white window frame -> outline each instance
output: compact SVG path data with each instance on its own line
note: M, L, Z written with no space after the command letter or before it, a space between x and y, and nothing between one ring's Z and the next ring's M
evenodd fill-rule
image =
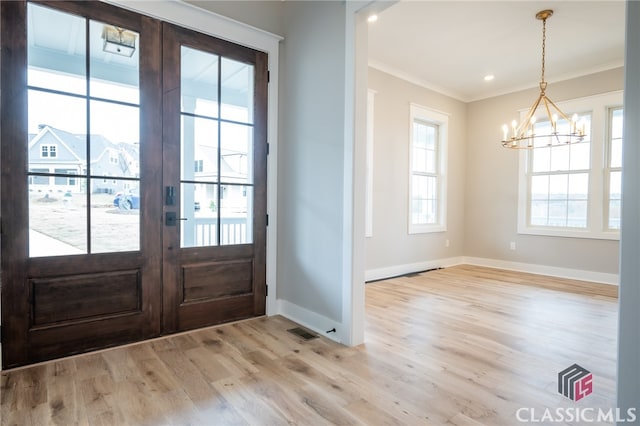
M439 232L445 232L447 229L447 190L447 156L448 136L449 114L431 109L417 104L410 103L409 138L408 194L408 234L417 234ZM438 149L437 178L438 182L437 211L437 219L435 224L414 224L412 216L413 172L413 125L416 120L432 124L438 127Z
M555 227L530 225L530 191L529 150L525 149L520 150L519 159L518 218L517 229L519 234L577 238L603 239L618 240L619 236L619 230L609 230L606 221L607 215L605 209L609 208L605 202L607 191L604 171L607 165L607 137L609 114L611 108L622 106L622 91L616 91L557 103L561 110L570 116L575 112L579 113L591 112L591 129L587 129L590 137L591 148L590 157L591 165L589 171L589 185L587 215L587 224L586 228ZM526 114L527 110L521 110L521 119Z

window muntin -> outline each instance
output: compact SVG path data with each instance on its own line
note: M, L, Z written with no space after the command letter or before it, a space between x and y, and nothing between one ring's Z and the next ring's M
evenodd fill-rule
M416 105L410 105L411 123L410 166L409 193L409 233L437 232L446 230L445 214L446 210L446 180L445 175L446 153L446 143L448 120L448 116Z

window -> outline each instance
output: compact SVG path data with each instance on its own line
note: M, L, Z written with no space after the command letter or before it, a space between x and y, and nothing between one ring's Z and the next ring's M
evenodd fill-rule
M195 160L194 163L194 170L196 173L201 172L203 172L203 160Z
M56 145L41 145L41 157L44 158L56 158L57 156L57 149Z
M616 129L608 123L613 122L618 107L611 109L611 105L619 105L622 101L621 91L562 103L559 107L570 116L577 113L588 134L582 143L567 145L551 145L545 140L536 140L534 149L521 151L520 162L518 232L525 234L591 238L617 238L617 227L619 223L620 180L621 152L617 144L621 142L621 119ZM559 120L557 124L559 133L567 133L571 124L565 120ZM535 127L536 131L546 131L551 124L547 121L539 121ZM620 134L614 145L614 136L604 137L606 129Z
M446 231L446 147L448 124L448 116L416 105L411 105L410 109L411 123L410 171L409 188L410 199L409 214L409 234Z
M33 185L49 185L49 176L31 175L29 177L29 183ZM49 169L37 168L30 168L29 172L34 174L39 173L49 173Z
M619 107L609 109L607 139L607 166L605 169L605 185L607 192L606 230L620 230L620 223L622 164L623 126L623 109Z
M76 186L76 180L75 176L71 177L55 176L54 183L57 186ZM75 175L77 174L75 170L63 169L55 169L55 173L59 175L60 174Z
M589 188L590 144L588 131L586 140L578 144L564 145L547 145L547 140L537 141L535 147L530 154L530 169L529 224L535 226L585 229L587 225L587 208ZM559 133L567 133L570 123L565 120L558 120L557 127ZM535 131L549 132L550 123L546 121L535 124ZM591 114L579 114L579 120L586 122L585 129L591 129Z
M114 164L118 164L119 162L119 156L118 152L115 152L110 150L109 153L109 159L110 163Z

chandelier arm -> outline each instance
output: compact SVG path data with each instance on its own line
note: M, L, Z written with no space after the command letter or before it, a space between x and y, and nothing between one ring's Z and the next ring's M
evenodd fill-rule
M520 123L518 127L517 126L516 138L520 138L522 133L524 136L524 131L529 124L531 120L543 97L543 94L541 93L536 100L527 113L524 119Z
M550 123L551 123L555 131L555 127L553 121L553 115L550 108L549 107L549 103L553 104L545 95L543 101L544 99L544 105L547 115L547 117Z
M552 106L559 114L562 118L569 122L571 121L567 115L563 112L562 111L551 99L547 98L548 101Z

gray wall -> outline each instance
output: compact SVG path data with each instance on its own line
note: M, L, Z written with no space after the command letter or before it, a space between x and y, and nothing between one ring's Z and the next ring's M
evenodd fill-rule
M637 416L640 409L640 311L638 307L640 303L640 264L638 260L640 253L640 224L638 220L640 214L640 167L640 92L640 28L637 24L640 20L640 3L629 0L627 4L626 27L626 56L624 130L623 201L621 237L621 252L619 310L617 406L625 413L628 408L635 408ZM640 424L640 419L632 424Z
M274 1L264 0L217 0L213 1L209 0L182 0L185 2L201 8L252 26L275 34L283 35L283 18L282 11L284 2L278 0Z
M285 26L281 48L279 129L280 133L278 166L278 248L277 259L278 281L278 298L287 301L338 322L342 321L343 189L345 91L345 4L341 2L285 2L283 12Z
M372 68L368 68L369 89L376 91L374 113L373 206L373 234L366 242L366 270L373 270L459 256L464 255L465 169L465 145L467 114L466 104ZM409 160L410 118L409 106L411 102L449 115L447 193L447 231L424 234L408 234ZM444 245L448 238L450 247Z
M465 228L466 233L464 253L468 256L614 274L618 273L618 241L540 236L517 234L518 180L518 152L502 148L499 142L501 124L520 109L528 107L538 94L538 89L533 89L470 103L468 109L466 164L467 171L465 190ZM559 83L549 84L548 94L556 102L623 89L623 69L619 68ZM516 241L517 251L510 250L509 244Z

